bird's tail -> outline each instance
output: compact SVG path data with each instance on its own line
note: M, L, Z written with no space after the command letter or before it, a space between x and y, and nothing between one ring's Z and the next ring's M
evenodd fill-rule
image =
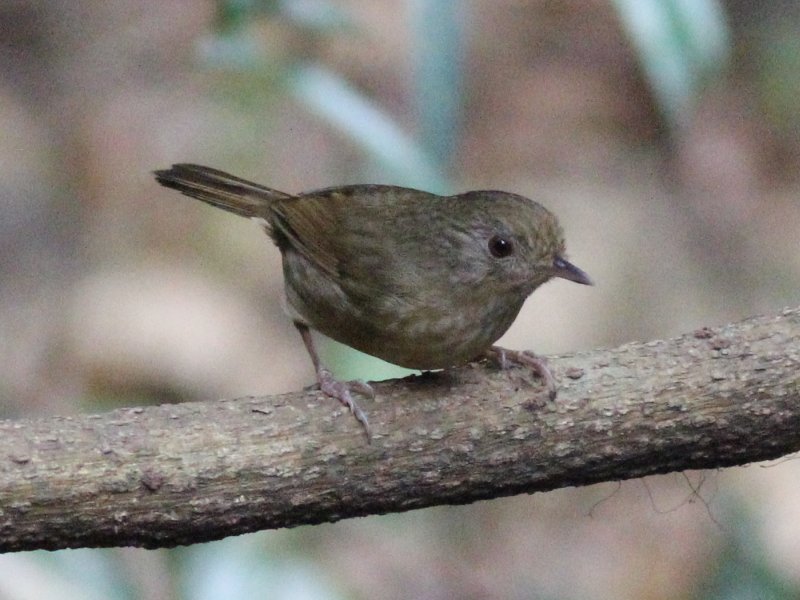
M266 217L271 204L278 200L291 198L291 195L247 181L212 168L193 164L174 164L171 168L154 172L156 180L166 187L175 189L186 195L245 217Z

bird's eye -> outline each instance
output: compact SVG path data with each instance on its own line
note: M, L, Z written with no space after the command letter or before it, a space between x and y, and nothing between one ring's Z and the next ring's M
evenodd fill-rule
M489 240L488 245L489 250L492 255L497 258L502 258L510 256L514 251L514 246L512 241L504 236L496 235Z

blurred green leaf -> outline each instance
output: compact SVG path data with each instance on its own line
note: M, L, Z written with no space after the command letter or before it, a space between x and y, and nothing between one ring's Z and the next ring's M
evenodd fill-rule
M448 167L460 137L464 51L463 27L465 8L464 4L447 0L410 0L411 25L414 42L412 46L415 77L415 99L420 143L441 166Z
M678 128L689 119L696 100L706 82L721 73L727 65L730 52L730 35L722 7L718 0L613 0L625 28L632 42L659 107L672 128Z
M296 67L290 78L290 88L297 99L305 106L362 148L382 166L395 183L442 192L447 190L447 185L432 160L414 140L407 134L374 102L356 90L340 76L320 66L310 64Z
M220 32L230 32L247 26L257 19L265 16L285 19L289 23L297 27L322 33L329 33L353 28L353 21L347 11L327 0L221 0L216 4L216 29Z
M355 29L354 23L349 13L333 3L326 0L281 0L280 5L282 15L298 26L324 33L330 33L340 31L351 31Z
M217 3L216 7L215 24L216 28L221 31L230 31L238 29L245 25L251 20L251 16L256 6L255 0L225 0Z
M235 30L224 34L219 33L201 38L196 48L201 62L211 68L235 71L252 71L266 66L266 59L262 43L258 37L244 30Z

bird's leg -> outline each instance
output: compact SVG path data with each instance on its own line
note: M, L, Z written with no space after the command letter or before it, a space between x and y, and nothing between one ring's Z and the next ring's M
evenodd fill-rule
M374 391L372 387L363 381L357 381L341 382L335 379L332 373L322 365L315 347L311 332L307 325L296 321L294 323L300 334L312 361L320 390L327 396L337 399L350 410L353 415L362 425L369 441L371 441L371 431L366 413L359 407L351 395L351 391L355 391L374 399Z
M556 399L557 388L555 379L546 363L545 359L538 357L530 351L519 351L506 349L498 346L492 346L486 352L486 356L496 361L501 369L505 370L512 364L516 364L529 367L542 379L548 389L550 401Z

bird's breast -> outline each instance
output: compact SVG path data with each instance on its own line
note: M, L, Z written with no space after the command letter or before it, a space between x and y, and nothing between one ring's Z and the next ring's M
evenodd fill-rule
M313 328L333 339L363 352L404 367L423 370L438 369L465 363L479 356L509 328L519 311L524 298L501 297L484 300L464 295L421 301L418 297L412 300L393 297L348 298L344 293L328 294L301 301L296 291L287 289L287 298L291 307Z

